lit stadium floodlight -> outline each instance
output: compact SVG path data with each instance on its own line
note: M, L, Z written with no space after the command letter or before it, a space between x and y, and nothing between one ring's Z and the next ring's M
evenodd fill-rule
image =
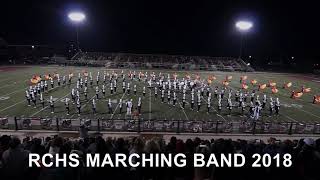
M79 43L79 37L78 28L78 24L84 21L86 17L84 13L80 12L71 12L68 14L68 18L73 22L76 23L77 27L76 25L76 34L77 48L78 52L80 50Z
M242 21L237 21L235 24L235 26L241 33L242 31L241 36L241 40L240 51L239 58L243 57L242 56L243 42L243 37L245 33L246 32L250 30L253 26L253 23L249 21L240 20Z
M241 31L247 31L253 27L253 26L252 22L246 21L239 21L236 23L236 27Z
M77 22L82 22L85 18L85 14L81 12L72 12L68 14L68 18L72 21Z

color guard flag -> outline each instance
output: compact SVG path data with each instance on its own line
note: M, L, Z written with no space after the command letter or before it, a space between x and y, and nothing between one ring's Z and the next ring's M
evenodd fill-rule
M71 71L69 74L69 77L73 77L73 73Z
M176 80L178 75L175 73L174 72L173 78L174 76L174 80Z
M297 92L295 93L294 93L293 97L296 98L300 98L303 94L303 92Z
M38 76L33 76L31 80L30 78L30 82L33 84L37 84L40 80L41 82L41 78Z
M244 84L242 84L242 89L248 89L248 85Z
M251 84L254 85L257 83L257 80L253 79L252 81L251 79Z
M311 88L304 88L303 93L306 93L311 92Z
M209 77L208 75L207 83L209 84L213 83L211 82L216 79L214 76L210 75Z
M242 76L241 75L240 80L243 81L247 80L247 76Z
M216 80L216 77L212 75L208 76L208 79L212 81L212 80Z
M315 104L316 103L320 103L320 95L316 95L315 94L313 103Z
M288 88L292 86L292 82L287 82L289 83L285 83L283 88Z
M230 81L232 78L232 76L228 75L226 78L226 80Z
M35 80L37 84L40 80L41 82L41 77L37 75L34 75L32 78L32 79L35 83Z
M259 86L259 90L261 90L265 89L267 85L266 84L262 84L260 85Z
M31 80L30 78L30 82L33 84L37 84L38 81L37 80L32 78Z
M272 93L274 94L278 93L278 89L274 87L272 89Z
M271 87L275 87L276 85L276 83L274 82L269 82L269 86Z
M225 86L228 86L229 84L229 82L228 81L224 81L221 83Z
M54 73L54 78L58 78L59 76L59 74L58 73Z
M49 80L50 76L49 75L45 75L45 80Z

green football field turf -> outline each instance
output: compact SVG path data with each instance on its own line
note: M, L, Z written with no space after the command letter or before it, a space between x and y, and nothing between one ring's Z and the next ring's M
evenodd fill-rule
M83 67L42 66L41 66L22 66L18 67L0 67L0 117L11 117L15 116L20 117L52 117L79 118L75 105L70 104L71 114L66 116L64 102L60 101L70 96L71 88L75 87L78 73L83 71L92 72L94 83L93 87L88 86L88 99L92 99L95 95L95 78L98 71L100 71L100 86L101 88L103 73L105 70L111 72L111 70L105 68ZM206 79L210 75L214 75L217 79L213 81L211 91L216 86L222 87L221 82L229 75L233 76L229 86L235 91L240 88L240 76L244 75L248 76L249 92L253 89L258 89L250 84L250 80L255 79L262 84L272 81L277 83L279 92L276 94L271 94L271 88L267 87L265 90L258 92L261 101L264 93L275 98L279 97L281 103L280 116L268 116L268 110L263 110L261 121L282 122L302 122L313 123L320 122L320 104L312 104L313 95L320 95L320 78L313 77L308 75L261 72L248 73L240 72L218 72L196 71L177 71L178 78L185 77L186 73L193 74L199 74L201 78ZM225 99L221 114L217 114L217 100L213 97L210 113L207 113L206 96L202 102L201 111L197 112L190 109L190 104L187 104L185 109L181 108L182 95L178 94L178 100L176 106L166 103L167 99L167 95L165 95L165 103L161 103L161 92L158 90L158 98L155 99L153 89L148 89L146 83L133 80L131 87L131 95L123 94L122 89L122 81L119 78L116 94L110 95L109 83L106 84L106 97L97 101L97 114L93 116L91 108L91 101L85 101L81 94L82 111L81 118L89 118L126 119L131 118L125 114L125 105L123 108L123 113L119 113L118 101L121 97L125 101L133 98L134 108L137 105L138 97L142 97L142 110L141 119L148 120L158 119L163 120L208 120L235 121L249 119L245 116L240 116L242 110L234 108L231 116L229 116L225 106ZM57 99L55 103L55 113L51 115L48 102L43 110L40 104L36 108L27 106L25 95L25 90L30 86L30 80L34 74L42 75L55 72L59 73L61 78L73 71L74 77L71 85L58 87L55 81L55 88L51 89L49 81L48 83L50 92L44 94L45 99L49 99L50 95ZM290 99L291 90L300 90L302 85L308 88L311 88L311 92L304 94L300 99ZM109 98L112 100L114 113L108 114L107 101ZM160 71L163 73L170 73L172 74L176 71L168 70L148 70L149 74L154 71L157 75ZM281 88L285 82L291 82L294 84L288 89ZM137 84L137 96L133 95L133 84ZM142 96L142 87L146 85L146 97ZM187 95L187 102L191 101L189 95ZM144 72L147 70L136 70L136 74L140 71ZM126 74L130 70L124 70ZM121 70L116 70L120 74Z

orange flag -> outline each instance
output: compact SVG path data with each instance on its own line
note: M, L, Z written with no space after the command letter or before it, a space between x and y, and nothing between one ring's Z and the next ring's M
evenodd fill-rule
M303 94L303 92L297 92L295 93L294 93L293 97L296 98L300 98Z
M304 88L303 93L306 93L311 92L311 88Z
M266 84L261 84L263 85L259 85L259 90L262 90L266 88Z
M320 95L317 96L316 94L314 97L314 103L320 103Z
M274 94L278 93L278 89L274 87L273 89L272 87L272 93Z
M241 75L240 80L243 81L247 80L247 76L242 76Z
M245 84L242 84L242 89L248 89L249 86Z
M271 87L275 87L276 85L276 83L274 82L269 82L269 86Z
M287 82L289 83L285 83L283 88L288 88L292 86L292 82Z
M86 78L88 75L89 75L87 71L84 71L83 74Z
M209 78L207 79L212 80L216 80L216 77L212 75L211 75L207 77Z
M229 82L228 81L224 81L221 83L225 86L228 86L229 84Z
M228 75L226 78L226 80L230 81L232 78L232 76Z
M38 80L34 78L30 79L30 82L33 84L37 84L38 82Z
M173 74L174 80L176 80L178 75L175 73Z
M34 75L30 80L30 82L33 84L37 84L40 80L41 82L41 80L40 76L36 75Z
M60 75L58 73L54 73L54 78L56 78Z
M257 83L257 80L253 79L252 81L251 79L251 84L254 85Z
M49 80L50 76L49 78L49 75L45 75L44 78L45 76L45 80Z

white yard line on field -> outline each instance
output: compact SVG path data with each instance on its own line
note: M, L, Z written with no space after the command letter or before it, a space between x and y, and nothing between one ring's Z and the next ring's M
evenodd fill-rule
M49 107L49 105L47 106L44 108L43 108L40 110L31 115L31 117L32 117L41 112L47 108ZM70 94L68 92L66 95L58 99L57 101L60 101L64 98Z
M6 78L8 79L4 79L0 81L0 83L8 80L12 78Z
M189 119L189 118L186 113L180 102L178 98L177 99L177 100L185 116L188 121Z
M151 106L151 89L149 89L149 120L151 120L151 109L152 111Z
M19 104L27 100L24 100L26 99L23 100L12 105L0 110L0 112L4 111Z
M299 110L309 115L316 117L320 119L320 116L318 116L310 112L297 107L293 106L294 108ZM284 116L289 117L289 119L293 119L295 118L291 118L290 117L286 115ZM283 101L284 103L289 104L291 104L285 101Z
M24 89L17 90L7 94L3 95L4 96L8 96L9 95L14 94L21 91L24 91L28 88L24 88Z
M118 103L110 118L112 120L114 115L116 112L116 111L118 108L120 104ZM125 91L122 96L121 99L123 99L123 98L126 93L126 91Z
M226 120L223 116L218 113L218 111L213 107L215 106L211 106L211 108L215 111L217 116L221 117L225 122ZM209 103L205 100L206 99L202 97L203 100L207 103Z
M81 110L86 107L87 104L91 102L91 100L97 95L93 94L95 95L93 96L89 99L90 100L86 102L80 109ZM69 118L71 118L76 114L74 114Z
M28 80L25 80L21 81L16 81L12 83L8 84L4 86L1 86L0 89L10 86L19 84L20 83L25 82Z
M9 85L1 86L0 89L2 89L9 86L13 85L15 84L7 84Z
M21 101L16 103L12 105L0 110L0 112L1 112L15 106L27 100L23 100ZM49 90L48 92L54 89L60 87L58 86L54 88Z
M308 114L315 117L319 118L320 121L320 116L314 114L308 111L295 107L295 108Z
M284 116L289 119L295 122L299 122L297 120L288 116L284 114L280 114L283 116Z

